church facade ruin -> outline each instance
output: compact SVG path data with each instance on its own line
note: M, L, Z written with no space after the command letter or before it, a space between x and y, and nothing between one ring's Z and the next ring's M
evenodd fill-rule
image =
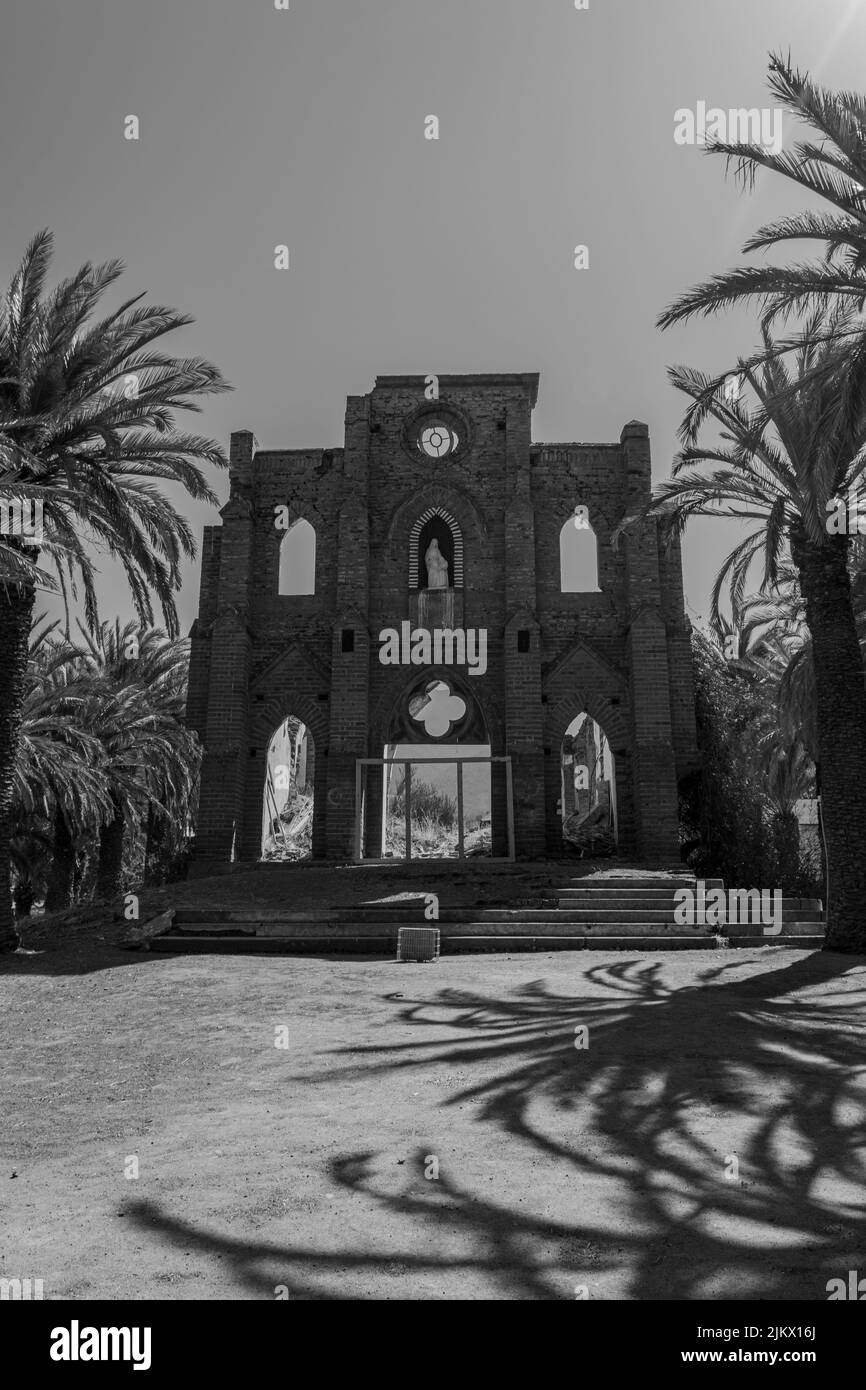
M650 447L647 426L631 421L615 444L534 444L530 426L540 380L535 374L423 377L380 376L369 395L348 399L342 448L260 451L249 431L231 437L230 494L220 525L204 529L199 615L192 629L188 719L205 745L195 855L196 872L258 859L262 852L263 798L273 779L269 756L277 730L301 729L312 856L336 861L389 855L386 821L395 760L400 760L407 833L398 857L411 857L410 777L433 773L444 749L458 768L459 857L466 846L463 818L471 771L484 772L489 790L489 852L493 858L539 858L564 853L569 827L605 823L603 841L625 856L667 864L678 858L678 780L697 765L692 667L678 544L664 547L654 518L628 529L616 550L610 542L615 528L650 496ZM465 748L475 761L458 767Z

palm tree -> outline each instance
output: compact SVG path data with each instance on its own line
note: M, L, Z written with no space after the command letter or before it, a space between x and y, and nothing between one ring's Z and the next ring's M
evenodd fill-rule
M756 300L764 309L766 327L780 314L820 311L841 303L861 312L866 304L866 98L854 92L834 92L818 85L779 54L770 54L768 87L779 103L805 125L807 136L791 151L775 152L759 144L712 141L707 153L723 155L744 185L751 186L761 168L784 177L825 206L825 210L807 210L763 226L746 241L744 252L764 252L791 241L818 242L823 250L822 259L781 266L769 263L747 264L717 276L682 295L659 317L663 328L697 315L710 315L725 307ZM862 343L866 325L861 319L856 332Z
M802 603L790 564L784 566L784 574L770 596L753 596L733 605L733 619L737 626L738 654L726 664L751 682L762 698L745 736L745 751L759 771L770 815L778 869L784 887L793 888L799 871L799 826L795 809L797 802L813 793L815 781L814 708L802 708L795 699L788 680L793 667L808 669L811 665L811 649L805 624L801 617ZM719 611L714 594L713 618L723 646L731 631ZM801 662L805 650L808 663Z
M94 635L81 628L86 648L83 665L91 678L92 697L87 714L87 724L100 740L107 758L112 814L100 832L98 894L109 898L119 893L125 829L144 817L151 837L161 832L166 824L185 823L199 770L200 750L196 735L183 724L189 653L187 640L169 641L163 630L141 629L131 621L122 628L118 620L102 624Z
M866 948L866 689L849 573L851 537L827 532L827 502L854 492L866 466L866 402L853 412L854 394L839 389L835 329L847 330L851 315L837 310L825 321L808 324L798 343L793 371L765 327L761 363L739 363L745 394L736 399L725 398L724 381L685 367L671 368L672 383L693 400L680 431L683 448L675 462L673 479L661 485L641 515L660 511L673 531L682 532L690 515L726 516L760 523L732 550L715 581L714 606L725 583L730 581L735 598L742 596L753 561L763 560L763 590L773 591L789 561L796 574L812 646L816 713L816 749L830 867L828 948L854 951ZM719 439L700 439L710 421L719 426Z
M778 740L789 743L800 741L813 762L817 759L817 733L814 676L811 641L805 619L805 607L793 565L784 561L779 568L779 579L770 592L742 597L732 596L732 622L738 636L740 650L737 665L754 673L768 691L774 715L767 733L774 732ZM714 625L720 616L714 612Z
M772 828L780 875L785 884L791 883L798 876L800 857L800 832L796 809L797 803L809 795L814 785L814 765L802 741L785 742L776 735L762 746L763 760L762 770L766 781L768 798L773 809Z
M811 639L805 619L805 607L793 565L782 564L778 583L769 594L753 595L733 603L733 622L738 631L743 658L734 664L752 671L767 689L776 718L767 720L758 749L764 772L779 792L776 800L780 816L784 815L782 801L817 795L820 815L821 802L816 691ZM866 542L862 536L852 537L849 559L854 614L863 660L866 667ZM714 618L725 626L724 619L714 609ZM785 789L790 780L791 789L787 799ZM822 832L821 845L823 857L824 837ZM788 831L788 844L794 832Z
M167 307L142 304L143 295L135 296L97 322L93 317L103 295L122 273L122 263L86 264L50 292L45 287L53 245L48 231L34 237L0 307L0 502L42 505L43 536L5 535L0 543L0 739L0 841L9 840L12 787L26 685L28 644L36 584L50 581L40 562L40 550L53 565L62 594L75 596L80 582L87 625L98 624L92 553L98 548L123 564L140 623L152 624L154 593L170 637L178 634L175 604L182 560L196 553L190 525L159 488L162 483L180 484L192 499L216 502L197 462L225 467L225 454L214 441L175 429L174 410L200 410L198 398L229 388L216 368L206 360L166 356L158 340L193 320ZM15 947L8 856L0 853L0 950Z
M794 567L784 562L780 565L778 581L768 593L741 598L732 594L732 623L738 633L744 662L756 667L774 689L781 735L788 740L800 739L814 762L817 758L817 734L815 684L811 641L805 618L805 606ZM866 668L866 538L852 535L849 556L852 602L861 652ZM723 635L728 626L714 602L713 624L718 635Z
M680 812L690 864L703 876L718 875L725 878L731 887L748 887L773 881L772 857L765 832L768 819L766 787L755 751L755 729L767 713L765 695L751 671L725 657L713 637L699 628L692 629L692 654L695 672L696 724L702 763L701 773L684 779L680 789Z
M69 900L77 847L94 841L99 845L100 891L108 896L118 892L125 826L147 818L149 825L185 823L198 767L199 751L196 736L182 725L188 661L188 642L169 642L160 630L138 631L136 624L103 624L95 636L82 629L82 646L55 638L56 622L39 628L32 641L14 788L12 853L21 897L41 875L47 877L47 907L62 908ZM43 875L47 857L51 870Z
M87 691L81 680L81 652L73 645L56 637L57 622L38 625L30 645L22 719L12 790L12 857L18 880L17 905L29 904L37 881L45 877L49 907L66 905L74 865L75 843L79 837L95 833L111 810L106 756L98 738L82 724L82 714L87 702Z

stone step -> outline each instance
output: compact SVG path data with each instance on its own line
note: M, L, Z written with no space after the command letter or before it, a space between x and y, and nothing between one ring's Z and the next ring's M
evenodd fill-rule
M511 934L568 935L666 936L672 934L699 940L714 933L702 927L683 927L663 922L613 922L601 924L571 920L554 913L552 919L542 922L504 919L500 921L473 919L464 923L422 923L407 921L363 923L311 921L252 923L232 925L200 923L176 926L166 935L194 938L240 937L266 939L282 939L318 937L336 941L353 937L385 939L395 942L400 928L438 927L442 933L456 938L480 933L498 936Z
M564 950L633 951L717 950L723 943L714 936L701 937L673 935L665 936L612 935L603 934L525 935L475 935L441 937L441 955L488 951L502 954L513 951L527 952Z
M802 950L807 949L822 949L824 945L824 934L793 933L788 929L777 936L758 937L753 935L736 934L728 937L728 944L734 948L763 947L785 947Z
M394 903L368 904L293 911L279 908L266 910L255 908L221 909L212 907L196 908L179 907L175 913L175 923L182 924L216 922L228 924L256 921L320 921L349 920L356 921L402 919L424 921L425 903L423 897L416 900L406 900ZM553 896L513 905L450 907L440 901L440 918L454 920L478 918L490 912L530 913L553 912L559 910L559 900ZM568 898L561 903L564 909L590 907L669 907L672 912L675 905L672 896L663 894L651 900L641 893L632 896L592 897L585 901L581 898Z
M684 930L693 925L713 931L723 930L725 924L701 923L676 923L674 906L650 906L646 904L607 903L600 905L569 904L569 906L537 908L441 909L439 926L475 922L539 923L563 921L575 923L604 924L610 922L626 923L639 921L682 926ZM350 912L333 914L326 920L362 926L376 922L386 924L399 921L401 925L429 925L420 915L360 915ZM819 926L823 919L818 910L808 911L783 906L782 924L798 921ZM746 922L741 925L747 932L753 925L761 932L764 924Z
M610 894L663 894L670 896L683 889L695 890L694 880L685 880L678 883L657 882L650 884L638 884L628 881L617 883L601 883L577 880L570 883L551 883L541 890L545 896L571 895L575 893Z
M438 922L438 926L490 922L534 923L561 922L649 921L673 923L673 908L666 909L608 906L601 908L580 907L562 907L534 908L442 909ZM390 930L402 926L436 926L437 922L426 920L421 911L410 914L360 914L352 910L337 910L329 912L292 913L265 918L254 916L226 918L216 914L208 914L192 919L176 916L174 925L185 930L248 931L271 926L287 926L317 923L323 926L344 926L348 928L366 930L379 925Z
M823 918L820 913L813 917L789 920L783 916L782 929L782 935L798 935L823 934ZM768 934L760 925L749 923L742 924L731 924L730 928L725 928L725 934L741 937L763 937Z
M204 921L189 923L175 923L169 935L200 936L256 936L262 927L262 923L255 921L228 923ZM327 929L328 922L315 923L317 928ZM303 921L291 924L303 929Z
M512 934L569 935L593 935L642 936L648 934L663 936L670 934L700 938L712 933L703 928L678 927L671 923L613 921L602 925L564 920L555 914L554 919L541 923L510 920L495 921L478 919L464 923L438 924L441 933L454 938L469 936L480 933L495 936ZM400 927L419 927L417 920L393 923L367 923L359 930L359 924L337 923L284 924L274 923L261 924L257 935L264 938L316 935L337 939L343 936L377 936L395 940ZM437 924L431 922L422 925L434 928Z
M602 922L616 918L623 921L642 919L653 921L666 921L685 926L691 924L678 922L674 909L642 908L630 905L620 905L601 909L588 907L575 908L571 907L560 909L557 915L566 917L570 920L590 920ZM820 929L823 924L823 914L818 911L809 911L793 908L782 910L781 923L785 926L799 922L809 924L812 929ZM754 922L747 920L740 923L733 921L729 923L699 922L695 925L705 925L713 931L741 928L744 932L754 928L761 935L766 924L762 921Z
M733 937L728 940L714 935L682 935L586 933L528 934L475 932L462 935L442 933L441 953L446 955L475 952L505 953L565 950L632 951L714 950L727 945L740 948L787 947L791 949L821 949L824 936ZM173 932L151 940L147 949L161 953L264 954L287 955L321 954L330 956L367 955L393 959L396 953L396 934L333 935L313 934L306 936L207 935Z
M640 886L628 881L619 884L609 883L576 882L570 885L555 885L545 891L544 896L571 897L581 894L639 896L643 897L658 896L673 898L675 894L685 888L697 894L695 880L685 880L677 883L657 883ZM724 887L720 881L706 881L706 892Z
M664 923L674 923L674 906L623 905L618 903L601 906L589 905L568 905L557 909L517 912L490 910L477 914L478 920L564 920L590 923L641 921Z
M653 911L666 910L683 910L672 896L640 894L628 895L586 895L570 894L545 899L545 906L556 904L563 909L574 910L615 910L621 908L631 910L642 908ZM781 903L783 920L823 920L823 909L818 899L783 898ZM709 911L709 904L704 908Z
M152 939L148 949L161 953L271 954L298 955L319 953L330 955L353 954L380 955L392 959L396 952L396 938L370 935L337 938L319 935L306 937L269 937L188 935L172 933ZM478 933L459 937L443 935L441 939L441 954L452 954L487 951L496 953L565 950L631 951L717 949L721 943L717 937L649 936L644 937L574 934L556 936L531 934L490 935Z
M434 926L460 934L486 928L493 932L530 927L555 932L572 929L599 932L659 931L666 933L672 930L684 934L728 934L728 927L700 923L690 924L677 923L670 911L609 909L528 910L489 909L482 911L443 914L437 923L414 917L393 916L361 919L352 914L324 916L294 914L287 917L239 921L209 920L189 922L175 921L173 931L191 935L237 935L290 936L294 931L303 934L319 931L326 935L365 935L378 933L394 935L400 927ZM822 930L822 919L817 916L801 920L782 920L783 932L789 934L813 934ZM759 938L769 934L761 923L731 924L731 931Z
M224 909L210 906L199 908L182 906L175 910L175 924L209 923L222 923L226 924L258 922L267 920L284 921L333 920L337 914L351 909L311 909L295 912L280 908L267 909L256 907L243 907Z
M616 912L672 915L678 906L671 900L637 897L591 900L580 898L569 898L560 902L553 900L512 906L480 907L450 907L440 904L440 920L460 921L482 919L492 914L498 918L506 914L514 919L523 916L538 917L541 921L552 915L578 913L608 914ZM179 924L220 923L227 925L264 921L331 921L340 920L357 922L376 921L426 921L423 904L403 904L401 910L346 907L300 911L276 911L268 913L252 910L226 912L218 909L177 910L174 921ZM787 899L782 902L783 920L823 920L823 913L818 903Z
M624 912L629 918L636 912L654 917L659 911L671 915L677 907L672 892L650 890L633 893L616 890L583 890L566 890L558 895L547 894L534 901L496 907L450 907L440 902L440 921L484 920L490 913L545 919L543 914L559 911L570 911L601 913ZM178 925L218 923L228 925L264 921L344 921L397 920L424 921L424 899L420 897L385 903L367 903L340 908L309 909L298 911L276 908L239 907L230 909L181 907L176 910L175 919ZM819 921L824 919L818 900L784 898L783 903L783 920Z
M713 930L702 926L681 926L673 921L643 917L631 920L614 915L609 919L601 920L568 912L552 912L535 915L504 913L500 915L468 916L461 922L420 922L414 917L362 922L334 917L330 920L315 919L280 922L198 922L173 924L172 935L241 935L267 937L290 937L294 935L324 935L329 938L344 935L384 935L395 938L402 927L436 927L444 933L459 935L481 931L497 934L509 931L521 933L528 930L558 934L565 931L618 934L655 932L660 934L675 933L682 935L714 935Z
M338 938L327 936L264 937L253 935L222 934L218 935L171 933L151 939L148 949L159 953L300 954L319 952L330 955L351 954L371 954L392 957L396 954L396 936L345 936Z
M570 897L583 896L595 898L609 898L628 897L673 899L680 889L671 886L663 887L632 888L627 886L619 887L606 886L596 887L583 885L570 887L566 886L547 889L542 892L542 897Z
M565 880L558 880L550 885L556 891L565 890L589 889L619 891L675 891L683 888L696 889L698 881L692 876L675 877L671 876L652 879L577 877ZM707 888L721 888L725 885L721 879L703 880Z

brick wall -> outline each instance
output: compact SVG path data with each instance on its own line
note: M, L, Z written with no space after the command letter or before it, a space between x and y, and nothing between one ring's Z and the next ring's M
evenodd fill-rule
M257 858L268 734L291 712L306 721L314 737L316 761L314 852L344 859L353 852L355 759L383 756L394 713L420 668L384 667L378 659L380 630L398 627L418 610L408 575L409 534L419 514L440 506L458 521L464 544L463 627L488 631L488 672L467 680L487 727L492 752L513 757L517 851L526 857L555 852L562 840L557 811L560 742L570 721L584 709L602 724L615 754L621 849L669 859L676 851L676 774L694 763L694 709L678 547L663 552L654 521L632 532L617 551L610 543L617 524L649 495L650 457L646 427L632 421L617 444L531 444L536 376L440 377L440 401L426 402L423 378L380 377L370 395L348 400L344 447L330 450L257 451L247 431L232 437L232 491L220 528L208 528L203 549L200 612L193 633L189 718L218 752L224 775L217 779L213 755L203 784L198 845L203 858L224 858L229 839L241 858ZM316 591L314 596L280 597L277 506L288 507L291 521L304 517L316 530ZM599 593L560 592L560 537L576 506L586 506L598 541ZM414 428L439 411L456 430L460 441L453 457L430 461L412 446ZM342 630L353 631L352 651L343 650Z

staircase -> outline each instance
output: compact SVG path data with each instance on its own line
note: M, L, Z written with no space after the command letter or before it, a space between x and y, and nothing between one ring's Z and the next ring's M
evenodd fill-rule
M680 925L674 919L676 889L697 889L692 874L627 873L620 870L577 878L536 899L516 901L500 907L448 907L442 896L438 922L426 920L424 895L345 908L294 913L280 910L180 908L169 931L150 939L149 950L164 952L269 953L280 954L365 954L395 957L398 930L402 927L439 925L442 954L590 949L607 951L715 949L721 946L773 946L820 947L824 940L820 904L809 900L783 899L782 933L768 936L760 924L726 928ZM705 880L706 889L723 888L722 880Z

